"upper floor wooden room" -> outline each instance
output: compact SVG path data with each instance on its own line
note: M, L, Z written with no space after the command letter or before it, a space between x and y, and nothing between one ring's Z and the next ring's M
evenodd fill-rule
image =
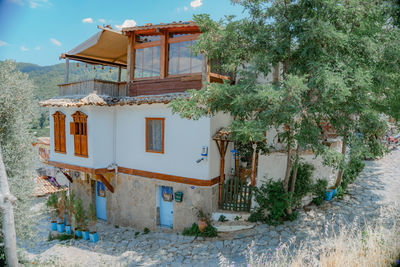
M59 85L61 96L75 95L86 95L96 91L98 95L125 96L156 95L183 92L189 89L199 89L207 82L222 82L229 79L228 77L213 71L214 68L207 58L200 54L194 54L191 49L201 33L197 25L193 21L153 25L149 24L139 26L124 28L120 31L115 30L110 27L98 27L100 31L78 46L60 57L66 60L66 71L64 84ZM91 81L69 82L69 63L70 59L94 65L118 67L118 81L89 80ZM126 69L126 82L121 80L121 69Z

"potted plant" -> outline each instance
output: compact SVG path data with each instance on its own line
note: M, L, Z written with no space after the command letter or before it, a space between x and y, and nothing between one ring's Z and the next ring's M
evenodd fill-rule
M97 219L96 211L93 204L91 203L89 207L89 228L90 232L89 235L90 241L96 243L98 240L98 236L96 227Z
M199 227L200 232L203 232L206 227L210 224L210 220L208 215L206 213L205 214L201 208L197 208L198 228Z
M65 192L66 191L62 192L61 196L58 200L57 208L59 220L57 226L57 231L61 233L65 231L65 216L66 200L66 196Z
M67 216L66 217L66 233L68 234L72 234L72 228L71 223L72 225L73 212L74 214L73 210L75 198L75 196L73 192L71 192L67 198L66 205Z
M51 229L52 231L56 231L57 229L57 214L58 198L56 194L54 193L49 196L47 200L46 205L50 210L51 214Z
M81 199L76 199L73 204L73 208L74 214L73 214L76 224L77 227L75 227L74 232L77 237L82 237L82 224L84 220L85 215L84 212L82 201Z
M328 201L330 201L337 193L337 188L333 187L329 187L331 188L328 188L326 192L326 197L324 198Z

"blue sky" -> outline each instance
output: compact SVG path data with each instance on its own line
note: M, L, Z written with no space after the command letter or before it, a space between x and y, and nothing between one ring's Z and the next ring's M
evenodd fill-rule
M146 23L166 23L179 20L186 21L192 19L193 14L208 13L215 20L231 14L242 17L242 8L236 5L232 5L229 0L116 0L112 1L84 0L0 0L0 60L13 59L19 62L27 62L42 65L50 65L60 63L59 54L70 50L97 32L97 25L110 24L114 28L133 21L138 25L142 25Z

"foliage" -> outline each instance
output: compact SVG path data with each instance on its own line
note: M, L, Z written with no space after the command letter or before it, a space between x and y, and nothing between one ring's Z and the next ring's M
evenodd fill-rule
M204 230L203 232L200 232L198 225L195 223L193 223L192 226L183 230L182 235L187 236L191 236L210 237L215 237L217 236L217 232L216 228L211 225L207 225Z
M89 223L90 231L92 232L96 232L96 225L97 221L96 210L93 204L91 203L90 202L89 209L89 215L88 213Z
M141 233L137 231L135 233L135 238Z
M67 203L67 196L65 191L62 191L58 200L57 206L57 210L59 218L59 222L64 222L65 216L66 207Z
M218 219L219 222L223 222L228 221L226 217L226 215L225 217L222 213Z
M315 197L314 197L312 202L316 205L318 206L321 205L325 198L326 190L327 190L328 182L325 180L319 179L315 184L313 187L313 193L317 196Z
M32 145L33 137L30 132L30 126L36 115L36 103L33 96L34 87L27 75L16 70L16 64L8 60L0 63L0 143L2 148L3 158L11 192L17 199L14 206L14 213L17 237L20 240L35 236L34 223L37 219L32 208L33 185L35 176L34 172L35 162L34 158L35 154ZM0 233L1 240L2 233Z
M286 211L291 205L291 198L289 193L285 191L281 182L279 181L274 181L270 179L264 184L259 188L255 188L254 192L255 194L255 201L257 202L258 206L249 218L249 221L259 220L267 223L273 225L281 224L284 220L286 216ZM264 210L266 210L266 215L264 215Z
M241 216L235 216L234 220L237 221L238 221L243 217Z
M347 188L348 184L353 183L359 174L364 168L365 167L365 163L363 163L361 159L352 156L347 164L345 169L343 173L343 177L341 186L345 191Z
M295 182L295 189L292 198L293 205L298 205L306 194L313 191L312 174L315 169L314 166L308 163L299 163L297 174L297 178ZM293 179L293 172L292 170L291 179Z
M75 221L77 222L77 228L80 230L86 230L87 228L86 218L85 209L84 211L82 200L78 198L79 199L76 199L73 205Z
M51 214L51 220L54 221L56 220L57 216L58 201L58 197L56 193L53 193L47 198L46 205L49 209Z
M64 241L69 240L73 238L73 235L69 234L64 234L52 236L50 232L49 231L48 241L58 240L60 241Z
M67 225L71 225L72 224L72 220L74 213L74 209L75 195L72 190L67 198L66 204L67 216Z
M150 229L146 227L145 226L143 234L146 234L150 233Z

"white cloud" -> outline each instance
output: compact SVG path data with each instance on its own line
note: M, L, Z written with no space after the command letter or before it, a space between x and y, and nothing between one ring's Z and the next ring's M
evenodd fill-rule
M47 0L28 0L29 6L32 8L41 7L43 6L48 7L53 5Z
M106 23L106 20L104 19L99 19L97 20L101 23Z
M190 2L191 7L195 9L198 7L199 7L203 4L202 1L203 0L192 0L194 1Z
M62 45L61 42L60 42L57 40L53 38L50 38L50 40L53 44L57 46L61 46Z
M188 7L186 5L184 8L184 11L187 11L188 9Z
M36 50L40 50L42 48L40 46L36 46L35 49Z
M118 29L120 29L128 27L134 27L136 26L136 22L133 20L126 20L120 25L116 25L114 26Z
M87 18L82 19L82 22L85 23L93 23L93 19L89 17Z
M0 40L0 47L5 46L8 44L7 42Z
M21 51L25 52L29 50L30 49L26 48L23 44L20 48Z

